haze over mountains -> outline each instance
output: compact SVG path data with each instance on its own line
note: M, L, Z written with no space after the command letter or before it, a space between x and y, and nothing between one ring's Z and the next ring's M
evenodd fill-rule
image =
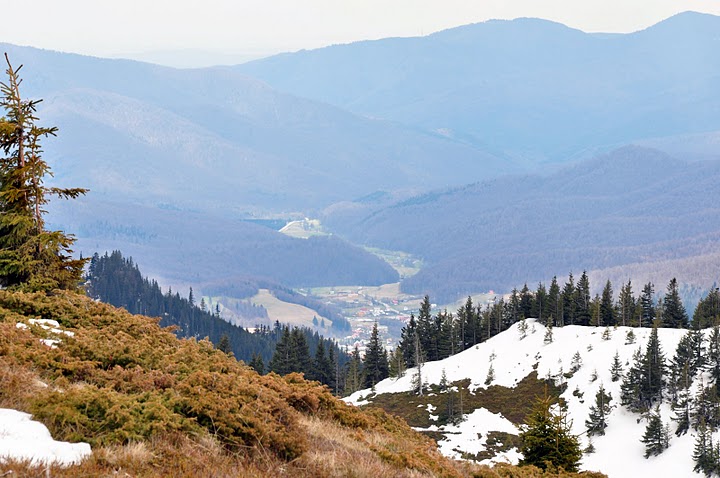
M720 103L720 17L686 12L636 34L621 35L588 34L543 20L494 21L456 28L421 38L388 39L285 54L233 67L182 70L129 61L100 59L0 44L15 64L24 64L25 94L45 99L39 112L42 125L58 125L59 136L44 145L59 185L89 187L92 193L77 205L52 205L50 219L55 225L77 233L82 253L118 248L167 285L259 276L291 286L389 282L397 277L388 266L338 238L302 242L240 220L250 218L323 217L330 230L353 242L413 252L428 266L404 284L405 290L430 292L448 298L480 290L500 289L582 268L610 270L629 263L644 275L648 264L676 260L689 267L703 257L717 257L719 230L715 227L718 163L692 163L692 159L719 159ZM589 159L630 143L645 145ZM704 282L710 276L693 266L689 274ZM587 160L564 169L565 162Z
M397 121L430 131L438 131L502 155L534 161L560 161L592 151L645 138L720 130L720 99L717 93L720 58L716 53L720 44L720 17L688 12L671 18L645 30L631 34L589 34L548 21L533 19L494 21L458 27L421 38L398 38L356 43L276 56L240 65L236 70L262 79L280 90L330 103L364 115Z

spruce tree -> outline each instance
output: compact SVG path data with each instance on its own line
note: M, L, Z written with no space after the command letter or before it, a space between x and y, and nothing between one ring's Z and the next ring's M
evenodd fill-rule
M619 357L619 352L616 351L616 353L613 358L610 371L611 375L611 381L616 382L622 378L623 369L622 364Z
M628 407L632 412L639 412L644 410L646 405L643 400L641 391L643 378L643 358L640 348L634 352L632 363L628 371L623 378L621 386L621 404Z
M601 383L595 398L595 404L590 407L590 413L588 418L585 423L588 436L597 435L604 435L607 427L607 416L611 410L610 401L611 403L612 398L610 394L606 392L602 384Z
M640 300L641 313L639 326L644 327L650 327L656 315L654 299L654 286L652 283L648 283L644 286Z
M255 370L258 374L262 375L265 371L265 367L264 362L262 356L258 353L253 354L251 361L248 365Z
M663 424L658 407L656 407L655 411L649 414L648 421L645 432L641 440L641 442L645 444L645 452L644 456L646 459L652 456L656 456L662 453L669 445L669 432L667 427Z
M308 374L308 379L316 381L329 386L332 390L333 386L334 371L332 368L326 352L324 341L322 339L318 341L313 359L311 368Z
M600 305L600 325L607 326L615 326L617 323L615 313L615 309L613 301L613 293L611 281L607 280L606 284L603 290Z
M689 371L689 366L685 364L680 374L676 395L671 404L674 415L672 418L676 423L676 436L684 435L688 430L690 426L691 414L692 407L690 390L691 382Z
M575 296L576 312L576 319L575 323L579 325L590 325L591 315L591 299L589 279L585 270L583 272L577 284Z
M706 425L702 420L698 427L698 431L693 453L693 460L695 464L693 470L695 472L704 474L708 477L719 474L720 470L719 456L713 443L712 429Z
M217 344L216 348L221 351L229 355L230 354L232 353L232 348L229 337L227 334L223 334Z
M379 335L377 322L375 322L373 327L369 344L365 353L363 368L364 374L364 387L368 388L373 387L379 382L389 376L389 370L386 350L381 341Z
M627 281L629 282L622 287L619 295L618 304L619 321L621 326L631 325L634 313L636 307L635 300L632 290L632 284L630 280Z
M661 398L661 394L665 385L664 375L665 367L664 356L658 335L658 323L656 322L653 327L648 342L645 355L643 359L643 377L641 385L641 401L645 402L648 406L653 402Z
M362 361L358 347L356 345L347 364L346 363L345 383L344 394L349 395L361 389L362 383Z
M580 445L576 436L572 435L565 412L553 412L552 407L555 401L547 396L543 398L538 398L532 410L526 418L525 426L519 437L521 443L520 450L523 456L519 464L522 466L533 465L542 469L554 471L560 469L570 472L576 472L582 455Z
M398 347L401 350L406 368L411 368L416 365L415 360L416 353L415 352L416 336L418 332L417 329L417 324L414 316L412 313L408 322L402 329Z
M572 325L575 323L576 315L576 291L572 272L570 271L568 281L565 285L562 292L562 316L559 317L561 326L568 325Z
M553 317L559 320L562 316L562 297L556 276L554 276L552 280L548 291L547 304L548 314L547 312L546 317ZM555 325L561 325L560 323Z
M44 209L52 196L71 200L87 193L87 189L50 187L43 185L47 176L53 176L50 167L42 158L42 139L56 135L58 128L37 126L37 107L41 100L26 100L21 97L19 72L22 66L14 69L5 53L7 82L0 82L0 106L4 111L4 117L0 117L0 287L17 288L33 291L43 290L47 291L56 288L74 290L79 287L86 259L72 259L72 246L75 241L74 237L63 232L45 230Z
M663 302L662 322L665 327L682 328L686 327L688 323L688 318L687 313L683 305L680 297L676 278L672 278L668 285L667 290Z
M720 289L713 285L708 295L700 300L697 305L693 315L693 328L700 329L710 327L720 324Z

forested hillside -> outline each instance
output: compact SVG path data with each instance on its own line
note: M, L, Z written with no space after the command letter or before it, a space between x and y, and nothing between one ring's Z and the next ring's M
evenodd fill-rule
M138 267L131 258L124 258L118 250L102 256L95 254L91 259L85 287L88 295L93 298L124 309L131 313L157 317L161 326L174 326L176 335L185 338L208 338L217 346L232 352L237 359L256 364L261 373L265 363L269 363L275 354L278 343L283 341L283 329L279 323L273 328L260 328L256 333L252 333L221 318L219 308L204 306L204 299L197 303L191 289L188 298L181 297L178 292L173 293L170 289L164 294L157 282L143 277ZM299 328L292 332L302 335L304 347L316 353L320 344L335 357L340 367L347 362L347 358L333 341L319 336L317 332L306 328ZM246 303L245 312L251 317L262 318L267 316L266 309ZM310 364L302 364L282 373L297 372L311 373Z
M546 175L511 176L458 189L434 191L375 211L368 207L363 214L349 215L337 210L328 215L327 222L353 241L384 248L404 250L424 259L425 268L402 283L403 290L412 293L429 293L439 301L450 301L474 292L492 290L508 290L527 281L546 281L559 271L605 269L633 264L633 271L620 269L612 273L613 280L626 281L633 276L656 282L667 282L676 274L680 282L704 288L718 280L716 253L720 250L720 230L715 219L720 211L710 198L720 196L720 162L686 162L646 148L627 147Z

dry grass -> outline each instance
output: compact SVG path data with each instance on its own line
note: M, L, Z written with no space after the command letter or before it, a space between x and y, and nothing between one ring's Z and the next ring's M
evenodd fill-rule
M0 405L28 412L48 426L55 439L92 442L94 454L76 467L33 467L27 462L0 462L0 476L25 477L277 477L310 478L335 477L382 478L536 476L514 468L513 474L498 475L492 470L452 461L440 455L433 441L412 430L405 422L378 409L359 410L333 397L329 390L296 374L260 376L204 341L178 340L170 331L161 329L153 319L136 316L67 292L50 295L0 292ZM77 333L53 350L40 343L40 330L15 328L15 323L29 317L54 319Z

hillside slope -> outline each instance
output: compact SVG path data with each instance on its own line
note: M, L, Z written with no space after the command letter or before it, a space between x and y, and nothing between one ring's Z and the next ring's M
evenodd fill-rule
M517 451L519 428L535 397L544 393L542 380L549 380L551 389L558 385L572 424L572 432L580 437L584 449L590 441L585 433L585 423L599 387L603 386L612 396L612 406L605 435L592 437L595 452L583 454L581 469L602 471L612 478L644 476L694 476L692 455L696 434L692 429L688 434L678 437L672 434L669 449L657 457L643 458L644 446L640 441L648 421L620 406L620 381L612 382L610 371L613 356L618 353L625 373L636 349L645 350L650 328L610 327L608 339L604 338L605 328L570 326L552 328L552 343L545 343L546 327L529 319L524 335L518 322L506 331L470 349L440 361L426 363L421 372L429 390L422 398L410 392L416 369L411 369L400 379L389 378L377 384L374 391L366 390L357 392L346 399L350 403L380 406L407 419L410 424L438 439L440 449L446 456L471 458L484 463L508 461L515 464L521 456ZM443 374L455 388L455 407L459 402L458 389L463 391L464 420L454 425L442 416L452 392L438 390ZM671 358L685 330L660 328L659 339L667 361ZM671 433L675 430L669 403L665 401L661 407L662 421L670 424ZM573 357L577 352L582 360L576 372L572 371ZM628 344L627 334L632 329L636 340ZM493 368L494 378L486 384L489 368Z
M404 422L379 410L363 412L334 398L327 389L294 374L282 378L275 375L259 376L234 358L214 349L208 341L178 340L170 331L159 328L154 320L101 304L79 295L59 291L51 295L0 292L0 406L27 411L48 426L55 439L90 442L94 454L79 465L63 468L56 465L48 467L53 476L105 476L118 473L136 476L213 476L413 476L470 476L472 470L441 456L431 441L411 430ZM41 471L24 462L0 460L0 473L36 476ZM32 322L39 317L46 322Z
M531 284L574 271L612 268L628 264L646 264L649 272L660 272L650 279L657 283L668 282L667 271L659 271L652 265L665 261L686 261L688 267L677 267L683 274L677 280L708 288L717 277L715 262L691 261L697 257L714 255L720 250L720 230L715 219L719 210L709 198L720 196L720 161L687 162L647 148L625 147L608 154L570 166L547 175L510 176L457 189L436 191L377 210L356 207L354 217L339 210L330 211L327 223L355 242L389 249L404 250L424 259L426 267L403 283L403 289L412 293L428 292L440 301L456 299L478 291L509 290L526 282ZM622 280L627 280L629 274L619 271ZM652 274L636 273L633 278Z

